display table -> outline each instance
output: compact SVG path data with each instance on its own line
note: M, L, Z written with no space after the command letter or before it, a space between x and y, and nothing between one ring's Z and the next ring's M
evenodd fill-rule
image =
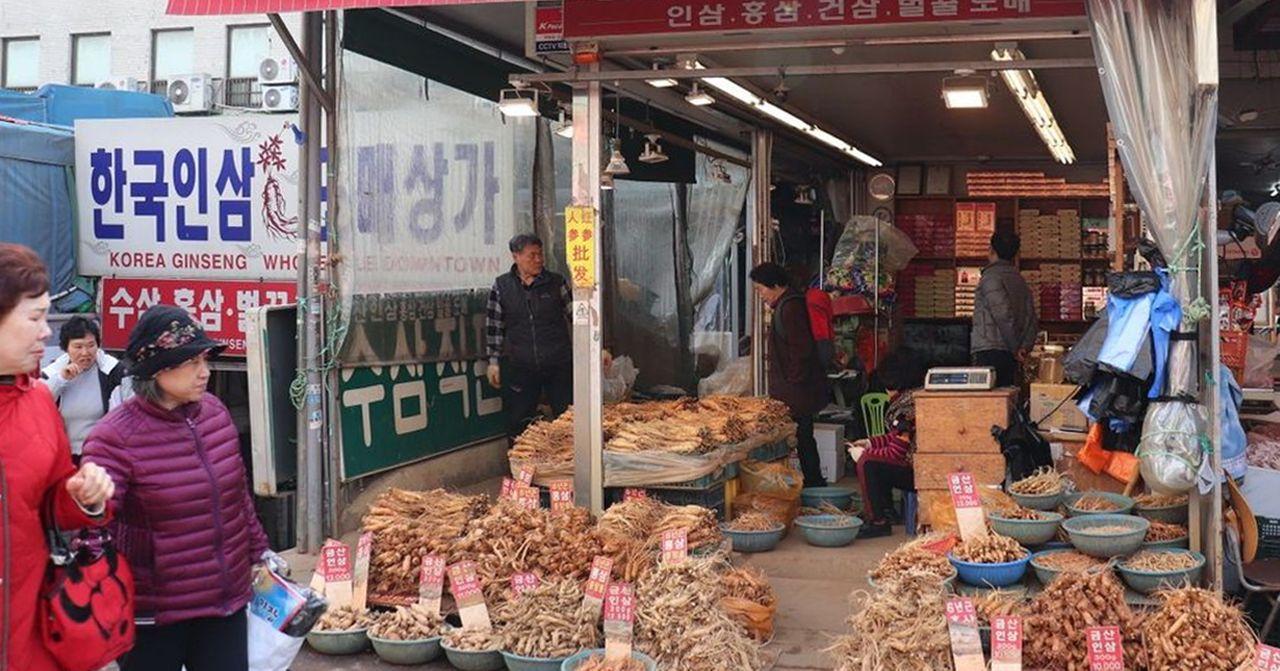
M964 471L972 473L978 485L999 485L1005 479L1006 465L999 444L992 434L992 426L1005 427L1009 425L1017 395L1017 389L1003 388L987 391L919 391L914 394L916 421L914 468L915 485L919 496L922 524L930 524L928 512L936 501L947 496L947 475L953 472Z

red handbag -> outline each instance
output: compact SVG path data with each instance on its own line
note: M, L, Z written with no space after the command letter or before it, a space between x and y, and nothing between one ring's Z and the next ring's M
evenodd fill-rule
M116 660L133 647L135 634L134 615L134 580L128 564L117 552L106 529L83 529L70 542L58 527L51 496L45 505L45 524L50 550L50 562L43 582L39 607L41 634L45 648L65 671L96 671Z

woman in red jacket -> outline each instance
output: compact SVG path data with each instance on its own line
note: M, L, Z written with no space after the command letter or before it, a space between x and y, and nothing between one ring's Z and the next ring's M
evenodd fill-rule
M36 377L50 331L46 318L50 306L48 275L42 262L32 250L18 245L0 243L0 523L1 581L0 620L9 624L0 646L0 671L59 671L60 667L44 648L37 622L39 590L50 557L40 512L46 497L52 496L59 525L66 530L105 523L106 502L113 494L113 484L102 468L87 463L78 471L72 466L70 447L58 410L47 388Z

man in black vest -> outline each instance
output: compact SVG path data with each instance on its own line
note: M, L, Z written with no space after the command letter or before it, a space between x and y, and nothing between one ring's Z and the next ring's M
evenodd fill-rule
M564 277L545 269L542 241L534 235L522 234L514 237L508 245L515 261L510 271L496 278L489 297L486 324L489 383L501 390L509 438L517 437L536 417L538 404L544 391L555 417L564 412L573 402L573 352L569 321L571 292Z

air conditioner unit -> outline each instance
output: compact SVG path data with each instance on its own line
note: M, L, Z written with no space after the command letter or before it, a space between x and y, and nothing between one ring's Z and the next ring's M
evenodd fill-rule
M144 90L143 82L135 78L129 77L117 76L98 82L95 86L96 89L128 91L136 92Z
M264 85L262 91L262 107L263 111L282 112L287 112L297 111L299 100L299 87L294 84L281 84L279 85Z
M298 74L297 67L293 59L288 57L268 57L259 62L258 77L260 84L264 85L275 84L289 84L298 82Z
M184 114L206 113L212 110L214 102L213 78L207 74L192 74L172 77L167 88L166 97L174 107L175 113Z

